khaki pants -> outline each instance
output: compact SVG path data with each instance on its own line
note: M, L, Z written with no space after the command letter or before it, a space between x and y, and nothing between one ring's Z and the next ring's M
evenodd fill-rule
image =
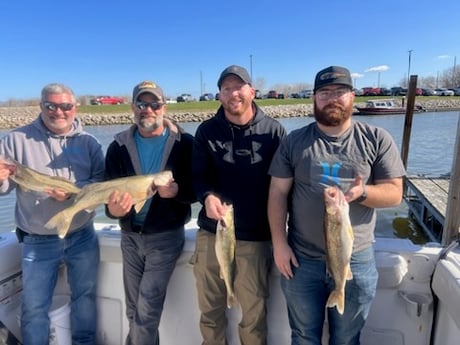
M241 345L267 345L267 325L266 318L267 314L266 301L269 295L269 287L268 278L272 263L271 241L260 242L237 241L235 251L235 273L234 288L236 297L242 312L242 318L238 328ZM227 294L224 282L219 275L219 267L215 253L215 234L201 229L197 233L195 254L192 260L197 287L199 307L201 311L200 326L201 333L204 339L202 345L227 345L225 336L227 323L225 314Z

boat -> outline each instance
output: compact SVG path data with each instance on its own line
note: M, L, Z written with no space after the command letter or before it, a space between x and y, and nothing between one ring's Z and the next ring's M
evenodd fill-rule
M451 247L446 249L435 243L416 245L407 239L389 238L377 238L375 243L376 259L379 276L377 293L361 336L361 344L384 345L456 345L460 336L460 249ZM200 344L202 340L199 329L199 316L195 279L190 261L195 246L196 220L192 220L186 227L186 242L169 285L160 326L160 343L164 345L187 344ZM98 344L109 345L123 345L128 332L128 323L125 314L120 243L121 235L118 225L98 223L96 227L101 250L101 259L97 300L98 310ZM20 341L20 327L18 322L20 309L21 283L21 247L13 232L0 234L0 280L1 284L0 309L0 320L11 333ZM270 296L268 302L268 344L290 344L290 331L285 302L280 286L280 275L274 265L270 275ZM228 323L227 339L229 345L239 345L238 326L241 314L240 308L227 309ZM62 265L55 291L55 297L68 296L69 290L66 281L66 270ZM70 344L70 330L61 328L61 340L49 344L64 345ZM327 321L324 328L323 344L327 343ZM67 304L67 318L70 309Z
M359 111L354 113L356 115L384 115L403 114L406 112L406 108L401 106L397 106L395 99L374 99L372 100L367 100L364 107L360 107L354 106ZM425 111L423 107L417 104L414 109L416 112Z

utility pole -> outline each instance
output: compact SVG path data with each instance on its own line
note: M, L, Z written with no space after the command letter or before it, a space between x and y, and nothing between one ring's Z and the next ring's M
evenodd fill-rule
M203 93L203 80L202 71L200 71L200 97Z
M251 81L253 77L252 64L252 54L250 54L250 73Z
M409 50L408 53L408 67L407 84L407 88L409 85L410 76L411 62L411 55L413 50Z

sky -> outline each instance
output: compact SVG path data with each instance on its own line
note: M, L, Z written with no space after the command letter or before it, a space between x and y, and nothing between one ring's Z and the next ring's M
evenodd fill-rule
M421 77L436 76L446 70L460 64L460 0L324 0L320 1L300 0L234 0L230 1L186 0L74 1L36 0L6 1L0 2L0 102L15 99L38 98L43 85L53 82L64 83L73 89L77 96L106 94L113 95L130 95L135 84L144 80L152 80L163 88L167 96L175 97L183 93L191 93L196 98L203 92L218 92L216 83L222 70L233 63L245 67L252 76L255 85L263 85L265 93L275 85L313 84L315 73L331 64L347 67L352 73L356 87L374 86L391 87L397 85L410 74Z

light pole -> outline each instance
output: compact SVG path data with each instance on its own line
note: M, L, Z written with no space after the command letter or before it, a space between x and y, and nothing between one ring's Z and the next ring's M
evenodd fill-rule
M250 56L250 75L252 81L252 73L253 75L252 70L252 54L250 54L249 58Z
M408 67L407 84L407 89L409 86L410 75L411 61L411 54L413 50L409 50L408 53Z

